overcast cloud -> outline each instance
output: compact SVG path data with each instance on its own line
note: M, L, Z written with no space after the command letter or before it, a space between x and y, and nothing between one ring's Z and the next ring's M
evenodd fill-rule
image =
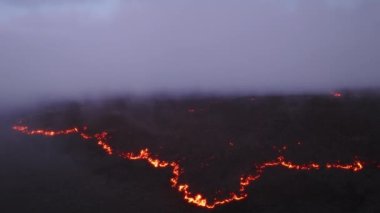
M125 93L186 92L296 92L327 91L340 88L355 88L378 87L380 83L380 1L376 0L209 0L130 0L126 1L108 0L0 0L0 97L3 103L22 103L27 100L35 100L58 97L76 97L117 92Z

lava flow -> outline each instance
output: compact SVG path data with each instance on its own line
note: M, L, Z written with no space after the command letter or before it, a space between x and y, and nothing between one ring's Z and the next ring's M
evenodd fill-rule
M182 183L180 178L184 171L183 170L178 162L161 160L150 152L148 148L142 149L138 153L119 151L113 149L108 142L108 133L105 131L95 134L86 133L87 127L62 130L57 131L40 129L34 130L30 130L28 126L18 126L13 126L13 130L29 135L39 135L51 137L61 135L78 134L83 140L94 140L99 147L108 155L115 155L127 160L143 160L155 168L170 168L172 176L170 179L171 187L182 194L183 199L189 203L197 206L212 209L218 206L226 204L235 201L243 200L248 196L247 191L248 186L253 182L259 179L267 168L276 167L283 167L290 170L319 170L323 168L328 170L332 169L345 170L353 172L358 172L363 170L366 164L360 160L356 160L349 164L343 164L338 162L321 164L314 162L306 164L297 164L286 160L284 156L281 155L274 160L254 165L256 171L255 174L241 175L239 182L240 187L236 192L232 192L222 199L216 198L209 200L202 194L191 192L189 183Z

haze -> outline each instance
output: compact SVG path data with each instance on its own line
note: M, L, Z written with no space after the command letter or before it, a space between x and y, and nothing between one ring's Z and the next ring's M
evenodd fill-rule
M223 93L239 92L250 93L280 92L285 93L322 92L343 88L371 88L380 86L380 1L374 0L238 0L130 0L126 1L106 0L48 0L0 0L0 95L3 105L27 103L31 101L70 97L78 97L117 93L140 94L151 94L162 92L177 94L189 92L208 93L212 92Z

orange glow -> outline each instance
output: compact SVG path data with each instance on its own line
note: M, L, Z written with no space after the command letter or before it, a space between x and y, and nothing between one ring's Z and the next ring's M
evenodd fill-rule
M230 192L223 198L207 199L204 195L190 191L190 185L187 183L181 183L181 176L184 172L179 163L174 161L168 161L162 160L152 154L147 148L143 149L136 153L115 151L108 142L108 133L104 131L93 135L86 133L87 127L80 128L74 128L63 130L46 130L42 129L30 130L28 126L13 126L13 130L29 135L39 135L51 137L61 135L78 134L83 140L91 140L95 139L97 145L108 155L115 155L127 160L141 160L146 162L154 168L170 168L172 176L170 179L171 187L182 194L182 198L187 202L194 205L210 209L235 201L243 200L248 197L247 189L251 183L260 179L266 169L273 167L282 167L286 169L293 170L307 171L312 170L319 170L320 168L345 170L353 172L358 172L364 169L365 162L357 160L349 164L333 163L320 164L315 162L313 162L306 164L297 164L286 160L283 155L278 156L275 160L260 163L254 166L256 173L248 175L244 174L240 176L239 189L235 192ZM288 148L284 145L279 151L280 154ZM380 168L378 164L374 167Z
M326 164L326 168L329 169L335 169L350 170L354 172L356 172L360 171L364 168L363 164L364 163L359 161L355 161L351 164L344 164L334 163L336 164L328 163Z
M79 129L77 128L73 128L65 130L56 131L39 129L35 130L28 130L30 129L26 126L13 126L13 129L17 131L21 132L28 135L38 135L51 136L62 135L66 135L79 132Z
M97 144L107 153L105 154L112 155L113 153L113 151L111 147L106 141L108 133L106 132L103 132L96 134L94 136L97 140ZM85 139L88 137L84 137L85 134L80 134L81 137Z

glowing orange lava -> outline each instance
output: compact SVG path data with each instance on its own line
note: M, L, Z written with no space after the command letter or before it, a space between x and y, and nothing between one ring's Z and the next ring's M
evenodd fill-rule
M256 170L255 174L245 175L241 175L239 182L240 187L236 192L232 192L222 199L215 198L210 200L206 199L204 195L192 192L188 183L181 183L180 180L181 174L183 174L183 170L178 162L161 160L150 152L147 148L141 150L137 153L129 152L121 152L113 149L108 142L108 133L104 131L93 135L86 133L87 127L79 128L74 128L63 130L46 130L42 129L30 130L28 126L13 126L13 129L19 132L29 135L39 135L52 137L53 136L61 135L78 134L82 139L87 140L95 139L97 145L108 155L114 155L129 160L141 160L146 162L155 168L170 168L172 176L170 179L171 187L182 194L183 199L189 203L197 206L212 209L218 206L232 202L242 200L248 197L247 190L248 186L253 182L259 179L267 168L276 167L281 167L292 170L318 170L322 168L329 169L327 170L334 169L345 170L353 172L358 172L364 169L365 162L357 160L349 164L343 164L338 162L334 163L318 164L320 163L313 162L306 164L297 164L286 160L284 156L280 155L275 160L261 163L254 166ZM282 151L286 150L286 147L281 147ZM380 164L375 167L379 168Z

